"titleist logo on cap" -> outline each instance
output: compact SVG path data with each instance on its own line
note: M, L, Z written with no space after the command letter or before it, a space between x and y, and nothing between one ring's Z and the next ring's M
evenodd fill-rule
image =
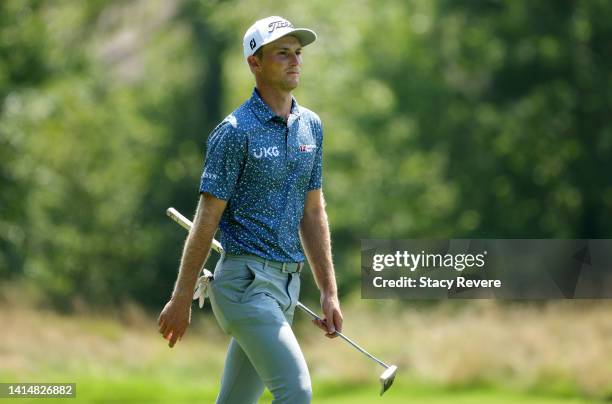
M295 28L291 22L280 16L270 16L256 21L246 32L243 38L243 54L246 59L255 53L261 47L287 35L291 35L299 40L300 43L303 47L315 41L316 39L316 33L310 29L304 28Z
M289 21L285 20L277 20L279 21L274 21L269 24L268 27L269 28L268 33L272 33L275 29L287 27L294 28L294 27Z

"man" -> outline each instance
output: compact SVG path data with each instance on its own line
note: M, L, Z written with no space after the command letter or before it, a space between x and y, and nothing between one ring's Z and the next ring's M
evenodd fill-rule
M217 403L256 403L266 386L273 393L275 403L309 403L312 395L308 368L291 327L300 285L299 274L306 254L320 292L324 321L314 321L330 338L343 327L331 255L330 238L322 190L322 128L320 119L315 113L298 105L291 92L299 85L302 47L316 41L316 33L307 29L296 29L284 18L273 16L255 22L247 31L243 40L244 55L256 82L252 97L221 122L213 131L208 139L206 160L200 186L200 198L192 229L185 244L177 281L172 296L159 316L160 332L172 347L183 336L189 323L191 301L198 273L206 259L217 227L221 228L221 243L225 251L217 265L209 292L213 311L221 327L232 336L229 346Z

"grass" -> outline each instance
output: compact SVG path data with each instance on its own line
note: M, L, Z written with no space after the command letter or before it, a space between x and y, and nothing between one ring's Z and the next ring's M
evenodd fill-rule
M298 320L295 329L308 361L313 379L314 403L456 403L596 403L612 397L612 320L610 304L598 302L567 303L563 302L537 305L500 305L494 302L472 302L450 303L434 308L408 307L397 302L370 302L344 299L345 332L380 357L401 367L395 385L381 399L378 395L377 377L382 369L367 361L340 340L326 340L303 318ZM108 314L83 313L69 316L6 302L0 305L0 321L4 331L0 346L0 382L77 382L77 398L70 403L212 403L215 399L228 338L220 332L209 310L196 311L188 335L173 349L169 349L156 332L155 318L134 307ZM271 402L271 396L266 392L261 403ZM41 399L20 399L20 403L37 402ZM67 402L46 398L45 402Z
M439 387L415 384L397 383L382 398L378 396L378 386L374 384L335 383L315 381L314 404L352 404L384 402L386 404L397 404L409 402L416 404L439 404L452 402L456 404L483 403L500 404L504 403L539 404L571 404L594 403L599 401L573 397L567 397L544 394L523 393L491 388L448 389ZM153 380L145 378L132 377L119 379L89 379L85 378L75 379L77 384L77 399L45 399L45 402L55 403L68 402L88 404L109 403L213 403L216 396L216 385L205 383L182 382L171 376L168 380ZM271 402L272 397L267 391L259 403ZM20 403L39 403L40 399L20 399Z

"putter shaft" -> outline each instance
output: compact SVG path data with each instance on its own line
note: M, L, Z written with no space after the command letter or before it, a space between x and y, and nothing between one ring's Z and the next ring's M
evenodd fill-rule
M388 365L371 354L361 347L356 343L342 333L336 330L334 333L343 339L365 355L385 368L389 368L389 365ZM323 319L307 307L301 303L297 301L297 307L309 314L312 317L321 321L323 321Z

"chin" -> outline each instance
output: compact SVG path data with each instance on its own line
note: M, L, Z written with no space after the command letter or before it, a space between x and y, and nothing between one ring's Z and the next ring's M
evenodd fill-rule
M286 87L292 90L293 89L297 88L299 84L299 80L294 80L296 81L291 81L286 84Z

